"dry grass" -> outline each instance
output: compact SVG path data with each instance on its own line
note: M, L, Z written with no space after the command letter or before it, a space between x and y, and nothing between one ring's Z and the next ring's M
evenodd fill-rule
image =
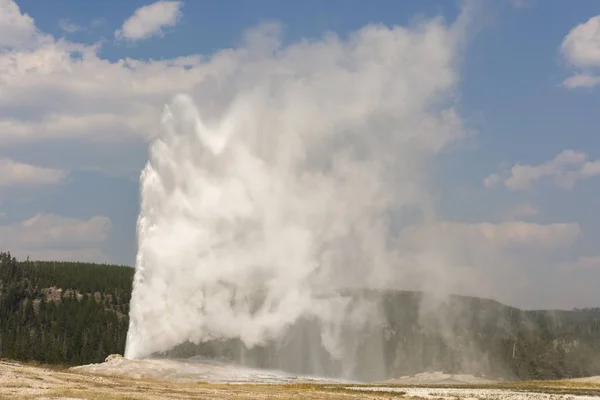
M27 399L64 399L120 400L207 399L320 399L333 400L405 398L405 391L409 391L409 387L397 385L342 385L305 383L291 384L212 384L201 382L172 382L146 378L142 379L123 377L93 375L86 373L69 372L63 368L48 368L44 366L0 361L0 399L22 400ZM558 400L566 395L585 395L600 396L600 385L587 382L567 381L504 383L497 385L461 386L472 389L503 389L522 392L554 394ZM394 388L395 392L384 392L366 389L368 387L379 387ZM353 387L364 389L357 392Z
M27 361L21 363L22 365L30 367L44 368L44 369L56 371L66 371L72 366L60 364L47 364L36 361Z
M0 362L0 399L12 399L16 400L35 399L141 400L184 399L196 399L200 398L215 399L314 399L343 400L365 398L365 394L334 385L295 384L289 385L233 384L212 384L201 382L171 382L145 378L139 379L125 377L103 376L71 372L58 368L49 369L42 366ZM400 396L399 393L374 393L370 398L381 399Z

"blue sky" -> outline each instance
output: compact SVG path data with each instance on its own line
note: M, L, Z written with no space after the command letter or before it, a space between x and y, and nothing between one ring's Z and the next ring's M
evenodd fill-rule
M150 92L120 93L122 72L114 72L123 58L148 64L193 55L209 57L222 49L243 47L243 32L264 22L277 21L284 25L285 45L304 39L319 40L329 31L344 36L368 24L402 25L415 30L419 22L442 15L450 25L461 12L461 2L446 1L308 1L302 2L184 1L158 14L149 14L141 29L126 29L126 22L140 7L152 5L153 1L0 0L0 12L13 18L0 17L0 128L0 193L0 247L23 257L97 260L133 265L136 251L135 227L139 204L138 176L147 159L147 146L154 129L158 129L161 107L177 92L186 91L186 82L169 83L177 68L161 66L134 71L148 78L163 79L166 87ZM535 262L518 252L496 268L512 268L531 284L521 292L502 291L490 294L504 301L531 307L600 305L600 296L591 281L600 278L600 216L596 211L600 202L600 161L599 100L596 74L600 69L600 31L593 17L600 15L600 4L593 0L564 0L480 2L464 48L458 56L456 96L462 121L475 134L447 149L435 159L431 181L437 197L436 211L440 221L451 221L478 230L483 222L499 226L498 237L522 228L529 233L529 225L506 225L520 221L540 229L539 240L552 236L553 224L568 224L576 230L548 256ZM102 79L115 91L95 96L86 87L86 81ZM79 70L75 48L90 52ZM516 165L527 165L532 167L510 171ZM553 276L537 283L540 274ZM59 118L86 115L80 120ZM568 81L578 73L582 79ZM95 106L103 111L94 116Z

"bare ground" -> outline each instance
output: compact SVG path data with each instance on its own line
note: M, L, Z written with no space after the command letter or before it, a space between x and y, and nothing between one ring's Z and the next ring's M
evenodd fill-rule
M186 399L335 399L380 399L399 398L426 399L497 399L501 400L524 399L583 400L600 399L600 383L574 380L569 381L506 383L491 385L449 387L382 385L358 385L323 383L271 384L232 384L162 380L150 378L136 378L120 376L105 376L79 371L0 360L0 399L42 399L46 400L63 399L131 400Z

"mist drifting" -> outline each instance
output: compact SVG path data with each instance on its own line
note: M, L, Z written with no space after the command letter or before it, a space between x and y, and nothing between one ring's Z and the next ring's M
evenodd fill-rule
M378 318L376 306L366 298L360 301L345 294L344 289L393 287L408 274L404 267L430 261L425 252L397 251L400 229L436 220L428 169L435 154L466 135L454 101L466 17L464 12L450 27L440 18L405 27L367 26L343 38L334 35L284 44L279 25L267 24L247 33L240 48L221 51L208 58L199 73L205 76L202 84L176 96L164 110L162 135L151 144L148 162L141 176L141 208L138 224L138 249L126 352L127 358L143 358L187 341L198 343L214 339L240 339L248 348L281 338L301 319L310 320L319 328L319 342L334 359L344 358L343 328L368 329Z

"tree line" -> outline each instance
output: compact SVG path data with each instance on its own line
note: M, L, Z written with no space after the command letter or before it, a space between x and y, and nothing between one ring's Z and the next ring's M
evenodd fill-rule
M74 365L101 362L111 353L123 353L125 345L133 269L128 267L86 263L60 262L18 261L7 252L0 254L0 357L26 361L37 361L45 363Z
M362 291L351 295L357 297L366 296L376 300L382 317L379 324L370 328L369 333L349 331L346 336L360 360L370 360L378 351L383 361L382 370L375 371L368 362L357 363L354 378L371 379L391 378L428 371L443 371L449 373L468 373L506 379L555 379L600 375L600 308L575 309L570 311L528 311L506 306L491 300L461 296L451 296L436 304L423 307L427 294L407 291ZM73 365L102 362L109 354L124 352L134 269L130 267L87 263L18 260L7 252L0 254L0 357L26 361L33 360L45 363ZM298 373L314 372L315 360L322 366L324 375L338 375L343 368L328 357L326 350L314 344L319 342L319 325L310 321L295 330L296 339L307 343L311 337L316 339L310 352L298 351L293 340L285 340L247 349L238 340L218 341L198 344L184 343L163 355L174 357L202 356L238 362L251 366L288 369Z

